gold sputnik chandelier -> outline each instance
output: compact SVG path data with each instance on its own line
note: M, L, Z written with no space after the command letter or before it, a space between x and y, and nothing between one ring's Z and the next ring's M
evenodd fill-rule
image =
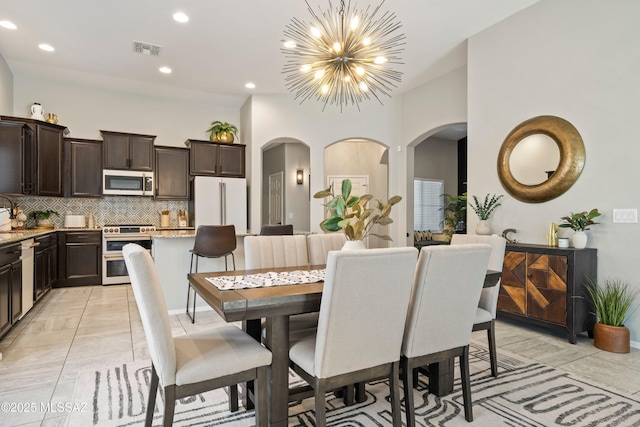
M370 13L370 8L360 11L349 1L346 10L344 0L340 0L340 7L335 9L329 0L329 10L316 13L306 1L312 19L309 23L293 18L284 31L285 37L283 51L287 60L283 69L287 89L295 94L295 99L299 99L301 103L310 98L314 98L324 104L323 109L329 104L339 106L342 112L343 106L354 105L360 110L359 102L375 97L382 105L381 94L389 96L392 89L400 83L402 73L391 68L391 64L402 64L399 55L403 49L405 34L394 34L402 25L398 22L394 22L396 15L391 12L379 12L384 1Z

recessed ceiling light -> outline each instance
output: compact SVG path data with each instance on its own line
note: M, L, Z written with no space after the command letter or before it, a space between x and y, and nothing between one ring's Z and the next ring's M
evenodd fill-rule
M38 48L39 47L42 50L49 52L53 52L55 49L51 45L45 43L39 44Z
M181 12L177 12L173 14L174 21L175 20L181 23L185 23L189 21L189 18L185 13Z
M17 26L13 23L9 21L0 21L0 26L4 27L5 28L13 30L17 29Z
M254 83L250 82L249 82L245 84L245 87L249 89L254 89L256 87Z
M163 66L159 68L159 71L166 74L170 74L172 72L171 68Z

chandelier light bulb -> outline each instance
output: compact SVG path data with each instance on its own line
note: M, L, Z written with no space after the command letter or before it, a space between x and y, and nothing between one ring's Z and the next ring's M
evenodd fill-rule
M360 109L360 102L374 98L381 102L382 95L390 96L391 91L399 85L402 73L393 67L403 63L400 56L404 48L405 35L398 32L401 26L393 12L382 10L383 0L379 6L358 10L356 2L341 0L336 7L329 1L328 11L318 7L315 11L306 0L310 16L306 19L293 18L285 28L282 49L286 59L283 69L286 87L300 103L312 98L324 104L323 109L328 105L337 105L341 112L345 106L351 105Z

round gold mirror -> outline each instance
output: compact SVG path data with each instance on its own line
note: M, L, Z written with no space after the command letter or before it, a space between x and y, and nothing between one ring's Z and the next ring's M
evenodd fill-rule
M520 124L510 132L503 143L498 156L498 173L500 181L507 192L520 201L534 203L539 203L554 199L568 190L581 174L585 161L585 149L581 136L573 125L564 119L553 116L537 116ZM529 184L529 179L522 179L524 173L513 169L520 163L528 163L521 161L523 157L533 160L537 157L543 159L540 163L532 162L526 166L530 169L539 169L540 177L533 179L534 184ZM536 150L544 150L542 154L532 152ZM553 141L557 146L557 152L553 147ZM519 147L521 141L523 145Z

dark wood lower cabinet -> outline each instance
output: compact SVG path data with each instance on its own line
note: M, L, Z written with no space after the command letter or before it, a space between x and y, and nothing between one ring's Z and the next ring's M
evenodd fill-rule
M588 249L560 248L537 245L516 244L507 246L503 267L498 305L498 316L519 320L551 329L566 332L570 343L576 343L578 333L585 332L592 333L595 318L586 297L585 286L592 280L597 279L597 249Z
M59 275L56 287L78 286L89 285L101 285L101 260L102 252L100 231L67 231L59 233L58 250L59 257L58 264L58 271Z
M4 336L19 319L22 313L22 261L20 260L21 252L21 243L0 246L0 337Z
M57 234L53 232L49 234L35 238L34 240L37 245L35 249L34 284L34 302L38 300L43 296L55 285L57 278L57 260L58 256L57 243Z

